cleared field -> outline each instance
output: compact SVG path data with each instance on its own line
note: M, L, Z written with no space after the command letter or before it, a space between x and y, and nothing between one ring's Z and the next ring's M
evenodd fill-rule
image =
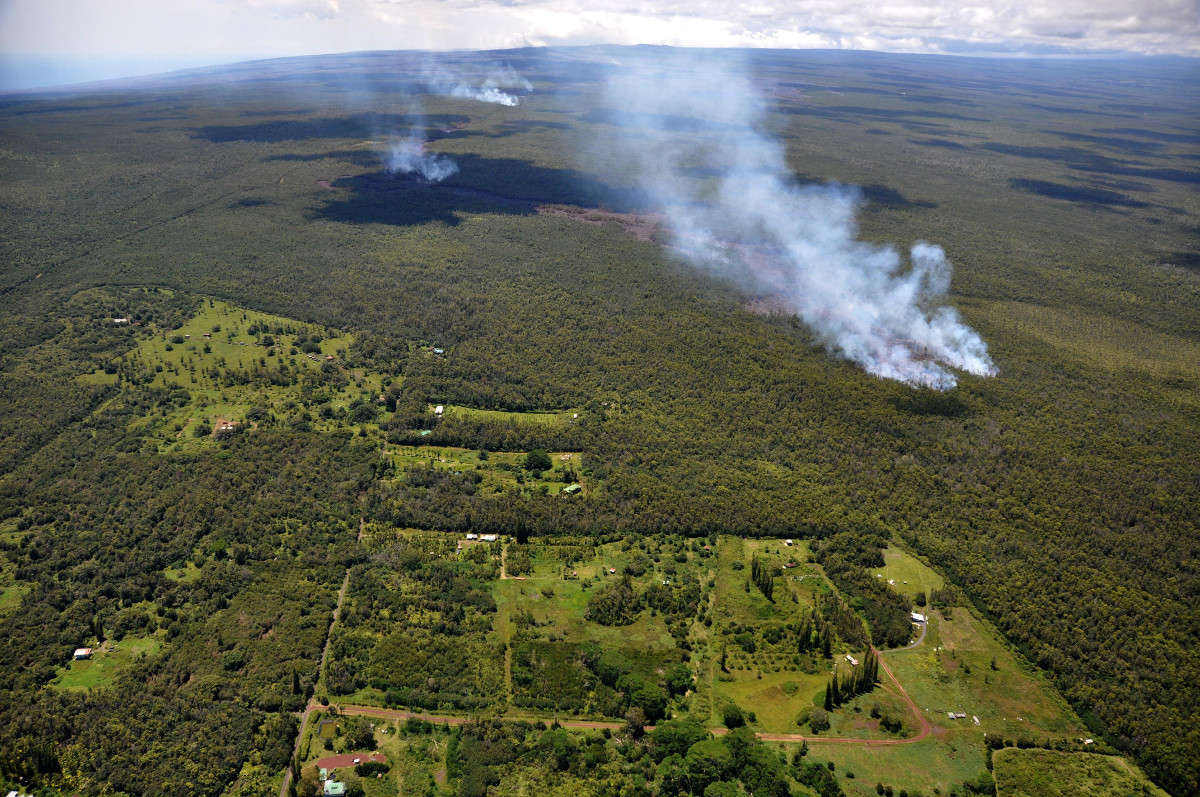
M948 620L938 611L932 611L925 641L919 648L887 654L887 661L906 690L926 716L950 738L980 744L984 734L1015 738L1068 738L1085 734L1085 729L1071 710L1031 666L1003 645L989 627L964 608L956 607ZM953 711L967 714L967 718L952 720L946 715Z
M119 642L108 642L94 651L92 658L84 660L73 660L60 670L60 674L55 684L57 688L69 690L84 690L106 686L114 680L120 671L141 655L157 653L162 647L162 640L152 635L151 637L127 637Z
M446 405L444 413L448 416L458 415L515 424L525 424L546 425L569 422L578 412L569 410L560 412L511 412L496 410L485 410L466 407L459 405Z
M1072 797L1077 794L1092 797L1124 797L1136 795L1167 797L1167 793L1153 784L1137 768L1124 758L1086 753L1074 753L1048 750L1007 748L995 752L993 760L998 797Z
M974 781L985 768L986 760L982 750L976 746L959 744L940 739L929 738L920 742L900 745L858 745L810 743L810 758L834 762L839 783L847 797L875 797L877 783L892 787L897 795L902 788L911 795L920 794L930 797L936 794L948 794L951 786L958 786L964 781ZM786 745L785 749L794 750L795 745Z
M534 479L532 473L523 467L525 452L490 452L483 454L477 450L452 447L426 446L388 446L387 453L399 473L410 467L419 466L464 473L478 474L481 478L479 489L485 493L499 493L505 490L544 491L551 494L560 492L571 485L562 481L562 475L567 470L574 470L578 476L579 453L549 452L554 467L542 473L542 478ZM586 491L586 484L580 482L582 490Z
M896 591L912 596L923 593L928 597L929 592L944 587L944 579L930 568L902 549L890 544L884 551L884 567L871 570L871 574L875 577L883 579Z

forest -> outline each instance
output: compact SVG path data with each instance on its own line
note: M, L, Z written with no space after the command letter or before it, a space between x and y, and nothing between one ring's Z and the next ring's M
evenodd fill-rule
M457 161L459 173L438 184L386 176L374 141L411 127L413 56L382 53L230 67L221 80L197 73L94 90L0 97L0 536L0 783L53 793L227 794L246 766L268 772L277 791L309 702L370 694L380 705L451 713L579 711L620 722L635 707L649 721L685 713L683 680L724 650L730 666L815 668L825 632L838 655L907 644L914 601L871 574L898 545L946 577L930 608L977 615L1038 670L1096 739L1133 760L1170 795L1200 794L1200 529L1200 295L1195 66L1169 61L1057 64L824 52L745 55L796 180L863 185L860 234L866 241L940 242L955 265L950 301L987 342L999 373L940 393L874 377L836 355L794 315L769 311L741 285L688 266L663 229L641 235L652 208L624 172L578 155L605 124L600 83L612 52L532 50L446 56L448 67L472 75L502 60L536 87L514 108L422 94L427 147ZM638 789L672 780L680 793L827 794L824 775L744 733L694 740L668 754L484 722L461 729L461 794L494 793L548 744L568 771L590 756ZM602 640L629 633L646 643L617 666L554 618L558 601ZM118 652L112 671L82 679L70 659L78 646ZM821 580L818 596L786 579L784 538L806 546L795 563ZM468 533L505 535L505 547L456 554L454 540ZM516 591L521 568L555 578L554 598ZM563 569L607 558L618 573L573 581ZM707 601L752 608L768 620L710 614ZM341 87L349 74L366 88L349 99Z

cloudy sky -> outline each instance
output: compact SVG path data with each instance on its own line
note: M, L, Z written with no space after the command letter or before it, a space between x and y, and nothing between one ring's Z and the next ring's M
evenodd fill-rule
M44 85L164 71L170 69L268 57L381 49L478 49L602 43L722 47L840 48L960 54L1019 54L1104 53L1200 55L1200 0L745 0L341 0L0 0L0 88Z

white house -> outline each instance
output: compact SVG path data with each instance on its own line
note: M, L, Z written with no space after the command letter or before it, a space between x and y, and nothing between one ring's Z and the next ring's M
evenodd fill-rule
M444 405L437 405L434 410L435 415L440 416L444 413Z
M911 615L912 622L917 623L926 623L927 619L925 615L914 611Z
M93 650L89 647L76 648L74 652L74 659L80 660L84 659L88 659L91 657Z

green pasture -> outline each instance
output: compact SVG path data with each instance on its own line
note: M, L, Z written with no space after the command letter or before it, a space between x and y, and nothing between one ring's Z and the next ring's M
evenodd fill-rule
M716 616L721 622L747 624L754 624L769 621L787 621L812 611L812 592L825 593L831 588L818 565L806 563L810 552L805 541L795 540L791 546L785 546L783 540L745 539L723 536L718 539L714 561L716 588ZM755 588L745 589L751 570L751 559L756 553L766 565L777 569L775 603L771 603ZM795 561L796 567L781 570L782 566ZM789 593L795 596L795 601L789 598Z
M731 674L732 680L724 681L718 678L718 690L722 699L718 701L716 723L718 724L721 703L732 701L745 711L755 711L757 722L753 726L756 731L772 733L802 733L795 721L798 713L813 706L813 696L819 692L823 693L827 680L827 674L810 674L794 671L758 674L746 671Z
M986 760L981 747L938 738L928 738L919 742L894 745L869 745L825 743L818 739L809 742L809 756L815 760L833 761L838 781L847 797L876 797L876 783L889 784L897 795L902 788L912 794L919 790L926 797L948 794L951 786L958 786L965 780L973 781L985 770ZM796 745L785 745L786 749L794 750ZM854 778L846 777L853 772Z
M927 595L934 590L941 589L944 585L944 579L930 568L910 554L897 546L889 544L884 553L884 567L871 570L871 575L884 580L896 591L911 596L923 593Z
M985 734L1016 738L1024 736L1034 739L1072 737L1084 734L1085 730L1067 705L1030 665L1002 644L994 631L965 608L955 607L950 620L937 611L931 612L925 641L919 648L886 654L886 661L924 715L953 738L980 741ZM967 718L951 720L947 712L967 713ZM973 723L976 716L981 720L978 726Z
M1123 757L1102 755L1084 752L1067 752L1039 749L1005 748L994 753L993 760L998 797L1072 797L1077 794L1092 797L1133 797L1138 794L1150 797L1166 797L1167 793L1150 782L1139 769Z
M85 690L107 686L116 678L118 674L140 656L157 653L162 647L162 640L156 636L148 637L127 637L119 642L110 640L103 645L95 648L91 659L73 660L59 670L59 675L54 684L58 689L75 690Z
M389 445L386 452L396 467L398 475L408 468L415 466L432 467L442 470L478 473L482 478L478 489L484 493L499 493L506 490L545 491L552 494L560 492L569 485L561 482L561 474L565 468L575 467L577 475L580 454L568 452L548 452L555 467L543 473L543 478L536 479L521 466L526 452L489 452L485 461L478 450L440 446ZM524 483L518 481L519 473ZM521 413L507 413L515 416Z
M464 416L469 418L499 421L510 424L518 424L549 425L567 423L580 413L576 411L568 410L560 412L514 412L476 409L458 405L445 405L444 413L447 417L454 416Z

